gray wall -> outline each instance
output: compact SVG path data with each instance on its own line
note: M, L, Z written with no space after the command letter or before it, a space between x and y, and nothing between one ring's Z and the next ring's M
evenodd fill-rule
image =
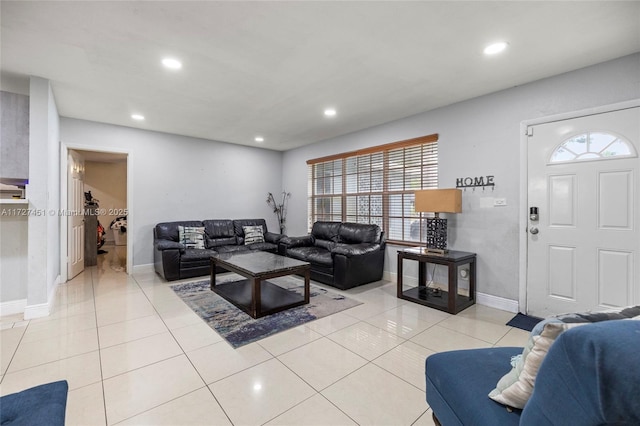
M307 233L307 160L328 155L435 133L439 133L439 187L455 187L457 177L495 175L495 190L466 190L463 194L463 213L449 216L449 246L453 249L476 252L478 256L478 292L514 300L518 300L519 252L519 227L520 167L520 123L526 120L640 98L640 53L481 97L333 139L286 152L283 161L283 180L285 189L292 192L287 222L289 235L302 235ZM385 262L385 271L396 274L396 247L389 247ZM507 207L493 207L493 198L507 198ZM406 273L415 276L415 271L410 269Z
M5 204L0 207L5 211L5 215L0 216L0 303L22 300L26 303L27 295L27 284L28 276L27 272L28 240L28 219L26 215L16 215L9 213L15 209L24 209L28 208L26 204L14 205Z
M165 221L213 219L266 218L270 232L278 232L277 219L266 203L268 192L280 193L282 184L282 153L274 151L182 136L67 118L61 118L61 139L64 144L85 150L111 148L128 151L130 156L128 173L132 174L133 189L132 200L128 207L133 229L128 228L128 238L134 238L133 267L153 263L152 241L154 224Z
M28 179L29 173L29 97L25 95L11 93L2 91L0 94L0 181L4 178L8 178L12 180L10 184L18 184L14 180L23 181L19 184L24 185Z
M24 185L29 175L29 96L11 93L3 91L0 94L0 182L5 178L9 178L8 183ZM28 220L26 215L13 215L14 209L28 209L28 204L4 204L0 206L4 213L0 217L0 303L9 301L26 300L27 296L27 229ZM20 179L24 182L18 182L14 179Z

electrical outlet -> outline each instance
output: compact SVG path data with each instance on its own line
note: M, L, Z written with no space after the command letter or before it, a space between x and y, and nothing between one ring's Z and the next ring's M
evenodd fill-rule
M494 206L505 206L507 205L507 201L506 198L497 198L495 199L494 200Z
M459 275L460 279L464 280L468 280L469 278L469 268L463 267L465 268L460 268L459 273Z

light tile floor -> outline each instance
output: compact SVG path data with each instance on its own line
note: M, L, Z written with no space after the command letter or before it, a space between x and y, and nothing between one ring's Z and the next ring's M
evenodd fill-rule
M99 256L99 263L58 288L53 313L49 317L25 321L18 315L0 318L0 394L5 395L39 384L61 379L67 379L70 387L66 425L432 425L431 412L425 400L424 359L437 351L496 346L523 346L529 333L504 325L514 314L476 305L455 316L395 298L395 284L382 281L342 292L364 304L234 350L183 303L163 280L154 273L126 275L119 264L124 258L118 251L123 249L111 246L114 255Z

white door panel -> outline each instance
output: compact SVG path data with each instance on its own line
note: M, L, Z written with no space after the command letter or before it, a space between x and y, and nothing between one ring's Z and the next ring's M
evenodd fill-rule
M68 235L67 239L68 245L68 279L71 279L84 270L84 236L85 234L83 209L84 211L84 186L83 181L84 161L80 154L74 151L69 151L68 162L68 204L67 209L68 219Z
M608 250L598 250L598 306L609 307L628 306L633 304L632 296L633 278L633 253L620 251Z
M639 190L640 160L637 155L640 141L640 107L534 126L528 141L528 203L530 207L538 207L539 217L537 221L529 221L527 252L527 313L542 317L559 313L603 309L640 303L640 266L637 261L640 245L638 194Z

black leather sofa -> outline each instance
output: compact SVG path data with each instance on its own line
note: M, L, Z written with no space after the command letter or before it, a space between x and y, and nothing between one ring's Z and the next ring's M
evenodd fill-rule
M156 272L165 279L169 281L206 275L210 273L210 257L218 253L239 252L253 250L259 250L277 253L278 249L278 243L283 236L279 234L268 232L265 219L243 219L239 220L220 219L216 220L166 222L157 224L154 228L154 264ZM180 242L179 226L188 227L204 227L204 240L205 249L188 248ZM261 242L245 245L243 226L259 226L263 227L264 242Z
M302 237L285 237L280 240L279 247L279 254L311 263L311 279L342 289L347 289L382 279L386 241L384 234L376 224L365 224L333 222L315 222L310 234Z

